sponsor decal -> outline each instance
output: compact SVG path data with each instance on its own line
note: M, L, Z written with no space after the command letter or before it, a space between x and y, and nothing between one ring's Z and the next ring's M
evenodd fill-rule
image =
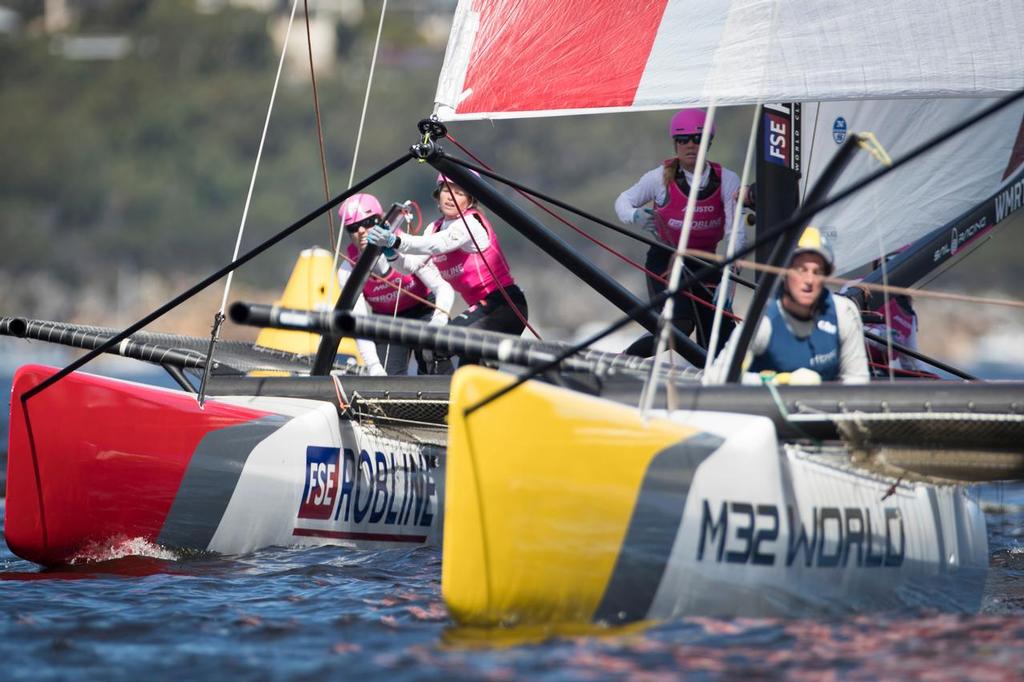
M949 242L936 249L933 255L933 262L955 255L963 245L984 231L989 226L987 216L983 216L975 222L961 231L954 226L951 230Z
M837 334L837 326L828 320L822 319L817 322L817 327L824 332L833 335Z
M1010 185L995 197L996 219L996 223L1000 222L1006 217L1020 208L1024 202L1024 178Z
M846 140L848 129L846 120L841 116L835 119L832 128L832 136L835 144L840 145Z
M451 280L461 275L464 270L464 263L460 263L449 268L440 269L439 271L443 278L447 280Z
M791 147L790 130L791 132L790 121L787 117L765 110L764 122L766 129L764 139L764 157L767 161L784 166L789 167L791 163L790 151Z
M331 522L329 527L295 528L294 534L362 539L423 542L426 537L421 531L432 526L438 510L437 484L434 474L437 468L436 456L421 453L390 452L332 448L309 446L307 450L306 482L297 518ZM412 535L396 533L397 530L417 530L421 534Z
M302 500L297 517L304 519L330 519L338 489L338 478L339 450L336 448L309 446L306 453L306 477Z
M878 509L855 507L812 507L810 526L805 526L792 507L786 505L784 517L777 505L722 500L716 507L705 498L702 502L701 528L696 557L698 561L771 566L775 565L838 568L853 566L861 568L899 567L903 564L906 546L904 521L900 509L893 507ZM784 546L779 541L781 531L787 532Z
M766 161L789 168L795 171L800 172L800 128L801 108L798 104L766 104L763 111L762 130L763 157Z

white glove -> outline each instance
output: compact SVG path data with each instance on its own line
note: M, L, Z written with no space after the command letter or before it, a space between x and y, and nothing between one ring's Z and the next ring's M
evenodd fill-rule
M382 365L378 362L373 364L366 367L366 372L371 376L385 376L387 375L386 371Z
M820 374L812 369L806 368L800 368L790 373L788 385L801 386L807 386L820 385L822 381Z
M432 326L443 326L447 324L449 320L449 316L441 309L435 309L433 312L428 324Z

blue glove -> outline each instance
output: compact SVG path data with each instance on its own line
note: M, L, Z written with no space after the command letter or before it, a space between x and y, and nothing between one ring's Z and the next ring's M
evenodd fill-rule
M394 246L397 239L396 235L392 232L380 226L373 226L367 235L367 242L378 247L387 248Z

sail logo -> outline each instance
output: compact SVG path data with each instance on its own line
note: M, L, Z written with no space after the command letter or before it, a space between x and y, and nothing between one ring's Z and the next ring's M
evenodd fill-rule
M950 238L948 242L943 244L933 252L933 262L937 262L946 257L950 257L956 254L963 245L985 230L989 227L987 216L983 216L962 231L958 231L956 227L951 228Z
M306 453L306 469L305 484L298 514L299 519L330 519L339 487L339 466L340 450L336 448L316 446L308 446Z
M846 120L841 116L835 119L832 128L832 136L834 141L837 145L841 145L846 140L848 131L848 126Z
M766 131L764 137L764 158L769 162L787 167L791 166L790 148L791 144L790 135L790 118L765 110L765 117Z
M997 224L1010 214L1021 208L1024 198L1024 180L1020 180L1009 186L1003 191L996 195L995 199L996 219Z

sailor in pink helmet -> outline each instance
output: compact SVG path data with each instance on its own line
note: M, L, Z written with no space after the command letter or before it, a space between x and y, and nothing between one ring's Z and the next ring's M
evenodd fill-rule
M435 266L426 258L410 258L407 263L409 274L402 274L390 265L382 254L373 267L356 305L355 314L365 314L366 309L374 314L420 320L439 325L446 324L454 299L454 290L440 275ZM351 196L339 208L339 218L350 239L346 253L353 263L361 255L369 230L383 221L383 211L380 203L374 195L362 193ZM411 349L403 345L382 343L376 344L366 340L356 340L359 350L372 374L402 375L408 372ZM339 269L339 278L343 285L352 269L351 263L345 262ZM418 362L418 374L424 374L428 371L424 362Z
M706 163L701 179L695 181L694 174L698 150L703 135L715 136L715 126L705 130L705 112L700 109L683 109L674 115L669 126L669 134L673 141L675 156L666 160L642 176L638 182L618 196L614 206L619 219L626 223L640 227L667 246L675 249L680 239L688 197L696 184L698 195L687 248L714 252L731 228L735 202L740 188L740 179L735 173L716 163ZM676 303L676 322L687 334L696 331L696 341L706 347L713 318L713 309L681 296ZM670 270L672 254L669 250L653 246L648 250L645 268L666 278ZM648 276L647 283L648 293L652 298L665 289L665 284ZM710 301L716 278L692 293ZM720 344L724 344L734 324L724 317ZM686 256L684 264L690 272L700 267L701 263ZM736 250L742 248L746 242L742 228L737 235Z
M451 320L451 325L472 327L518 335L524 330L528 312L525 296L512 277L508 263L501 249L496 233L483 213L475 207L475 200L468 192L444 176L439 174L433 194L442 215L419 236L392 232L379 227L372 228L368 236L369 242L393 249L400 257L394 262L403 272L409 268L407 264L409 255L428 255L443 277L463 298L468 307L464 312Z

